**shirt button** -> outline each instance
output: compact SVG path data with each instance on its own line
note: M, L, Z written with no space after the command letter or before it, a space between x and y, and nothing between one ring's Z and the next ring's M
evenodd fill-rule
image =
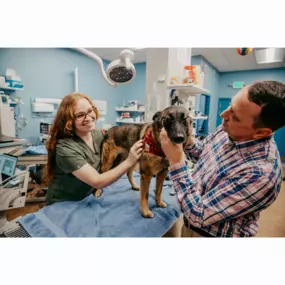
M224 148L229 148L233 145L230 143L226 143L224 146Z

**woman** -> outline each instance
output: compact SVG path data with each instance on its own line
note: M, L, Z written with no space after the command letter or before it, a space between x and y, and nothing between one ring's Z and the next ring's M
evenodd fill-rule
M46 201L47 205L63 201L78 201L95 192L95 189L100 189L109 185L116 181L123 175L137 162L141 155L142 151L142 141L139 141L134 144L126 160L111 170L102 174L98 173L100 165L100 147L103 137L102 131L95 129L96 119L98 119L98 110L94 107L90 98L83 94L79 93L73 93L64 97L60 105L55 119L50 131L50 138L47 142L48 160L45 170L45 182L48 186Z

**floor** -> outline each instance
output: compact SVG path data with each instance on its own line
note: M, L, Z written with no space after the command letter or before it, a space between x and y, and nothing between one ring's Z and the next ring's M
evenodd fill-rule
M283 182L282 185L280 193L275 202L267 209L262 213L261 212L260 223L259 232L257 236L258 237L285 237L285 206L284 208L285 202L285 182Z
M285 182L283 182L280 193L277 199L268 209L261 213L259 232L257 237L285 237L285 206L284 208L285 202ZM44 206L44 203L28 203L24 208L7 211L7 219L10 220L15 218L19 216L22 216L29 213L37 211ZM172 229L176 232L179 230L176 225L176 229ZM38 195L37 191L34 192ZM179 223L179 227L181 226Z

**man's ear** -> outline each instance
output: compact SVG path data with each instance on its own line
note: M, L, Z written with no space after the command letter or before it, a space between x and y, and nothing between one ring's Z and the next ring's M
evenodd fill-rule
M153 116L152 120L155 121L161 117L161 111L157 111L159 112L156 112Z
M259 128L253 136L254 139L258 139L270 136L270 134L271 136L273 132L272 131L270 128Z

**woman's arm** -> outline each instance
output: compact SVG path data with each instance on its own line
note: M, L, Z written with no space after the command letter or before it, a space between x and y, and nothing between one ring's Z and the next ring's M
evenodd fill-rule
M91 166L87 163L78 169L72 172L72 174L85 183L95 188L100 189L109 185L113 183L119 179L123 175L137 162L140 157L142 153L143 147L142 149L143 144L141 140L133 145L130 151L128 158L115 168L108 171L104 173L100 174Z

